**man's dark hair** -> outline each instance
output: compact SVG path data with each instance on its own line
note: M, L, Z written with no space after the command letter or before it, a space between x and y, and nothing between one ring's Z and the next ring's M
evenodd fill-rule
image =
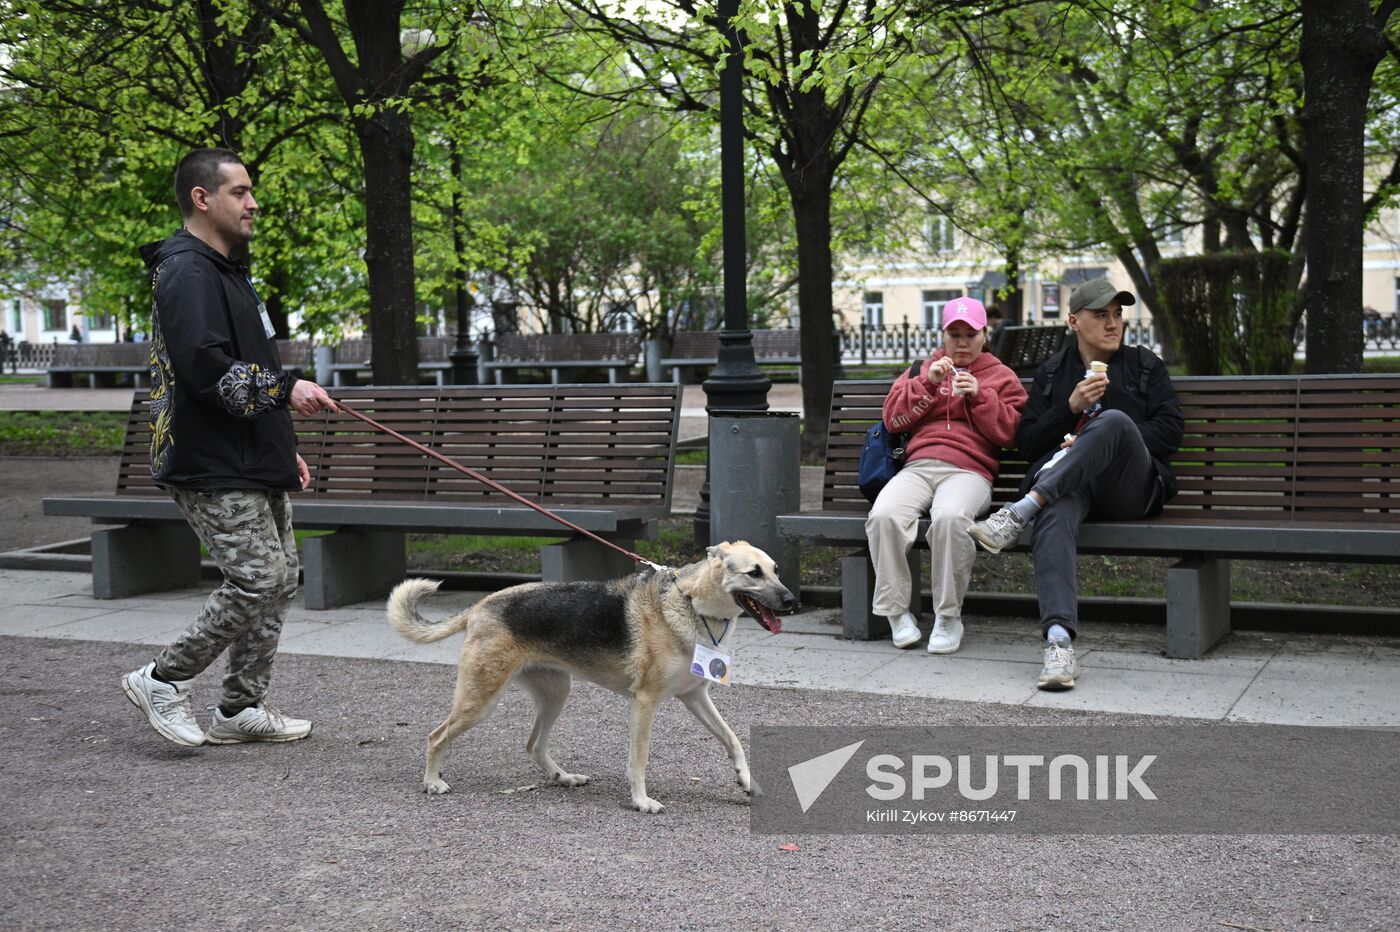
M176 170L174 184L176 200L183 218L191 216L194 209L191 194L193 187L201 187L211 192L216 191L222 181L221 166L225 164L244 164L240 156L233 151L225 148L203 148L192 151L182 159Z

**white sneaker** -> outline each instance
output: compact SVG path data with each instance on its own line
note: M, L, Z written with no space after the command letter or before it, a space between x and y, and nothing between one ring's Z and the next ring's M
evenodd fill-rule
M897 616L888 616L892 634L892 640L895 647L900 648L906 648L918 643L921 637L916 618L912 613L907 611Z
M205 737L193 714L190 689L191 680L167 683L153 677L154 661L124 676L120 684L128 699L143 712L154 729L165 738L179 745L193 747L203 744Z
M214 710L211 727L204 737L207 742L214 744L228 744L248 742L286 742L304 738L311 733L312 725L310 721L287 717L264 702L244 709L232 717L225 717L219 709Z
M954 652L958 650L963 636L963 624L960 617L949 617L937 615L928 643L928 652L932 654L945 654Z

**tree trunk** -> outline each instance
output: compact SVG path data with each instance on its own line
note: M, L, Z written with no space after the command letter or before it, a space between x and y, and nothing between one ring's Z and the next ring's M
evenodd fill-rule
M372 320L371 337L372 378L379 385L416 384L418 359L415 317L414 256L411 207L411 168L415 141L407 114L385 109L357 124L365 168L366 254Z
M268 294L264 297L268 313L272 322L278 339L291 339L285 297L290 281L290 275L285 266L279 266L270 270L266 278L268 286Z
M1367 104L1374 70L1384 51L1368 0L1306 0L1302 2L1305 136L1308 155L1305 240L1307 259L1307 373L1360 372L1362 361L1362 260L1365 219L1364 196L1364 139Z
M801 180L803 190L798 191L796 179L789 184L794 213L798 263L797 280L800 315L801 372L804 415L800 454L807 463L819 460L825 456L834 366L831 231L831 177L817 178L808 173Z

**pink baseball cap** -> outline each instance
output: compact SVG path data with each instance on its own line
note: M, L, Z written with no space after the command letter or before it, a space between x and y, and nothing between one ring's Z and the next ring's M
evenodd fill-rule
M978 300L971 297L959 297L947 303L943 309L943 329L946 330L952 323L961 321L967 324L975 330L982 330L986 328L987 322L985 306Z

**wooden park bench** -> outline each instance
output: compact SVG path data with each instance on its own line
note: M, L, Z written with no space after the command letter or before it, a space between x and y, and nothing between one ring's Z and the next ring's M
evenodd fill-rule
M87 343L57 344L54 349L54 358L47 370L48 387L72 387L75 376L83 377L91 388L115 386L118 376L129 375L137 386L149 386L151 343L144 342L103 344ZM277 344L283 367L299 371L309 367L311 359L311 344L306 341L277 340Z
M997 337L995 347L989 346L988 350L1020 376L1033 376L1039 366L1066 345L1071 338L1071 332L1063 325L1040 325L1012 326L1008 325L1001 330Z
M635 333L603 333L599 334L498 334L495 338L491 360L485 363L486 368L494 372L497 385L504 382L506 373L526 369L549 370L552 383L559 384L564 370L606 369L610 383L618 384L631 369L639 364L642 337Z
M319 377L332 386L353 385L357 383L360 375L369 375L372 371L370 338L352 338L341 341L334 349L334 361L330 364L329 378L318 373ZM451 366L448 355L455 345L455 337L438 336L432 337L417 337L419 374L438 385L445 385Z
M718 363L719 331L680 331L675 336L669 358L661 359L661 365L672 370L674 382L684 382L688 370L714 367ZM751 330L753 351L756 364L760 366L801 366L800 330L796 329Z
M1177 557L1167 572L1167 656L1198 658L1230 630L1230 559L1386 562L1400 558L1400 375L1325 375L1317 376L1191 377L1173 379L1187 421L1182 448L1171 460L1181 489L1159 517L1135 521L1084 523L1079 534L1079 552ZM866 428L879 419L890 381L868 380L834 383L821 510L777 517L779 534L792 538L861 548L841 560L843 626L846 637L866 639L888 635L888 622L870 613L873 577L863 526L869 507L856 486L857 465ZM1014 500L1027 466L1016 454L1006 453L994 492L994 508ZM915 550L910 560L917 586L922 559ZM929 524L924 520L915 539L921 547ZM1029 529L1018 546L1029 549Z
M658 520L670 514L675 445L682 393L674 384L572 385L346 388L331 393L357 410L562 515L574 524L630 549L636 540L654 538ZM628 559L345 414L296 419L300 452L309 464L314 483L306 492L293 495L294 524L300 529L327 529L335 533L301 541L307 608L323 609L379 597L404 578L406 533L518 535L568 539L541 548L541 576L548 580L607 579L633 571ZM91 543L94 597L105 599L196 584L200 573L198 543L172 500L149 477L149 397L139 391L131 409L114 496L45 498L44 514L91 517L96 523L121 525L94 531Z

